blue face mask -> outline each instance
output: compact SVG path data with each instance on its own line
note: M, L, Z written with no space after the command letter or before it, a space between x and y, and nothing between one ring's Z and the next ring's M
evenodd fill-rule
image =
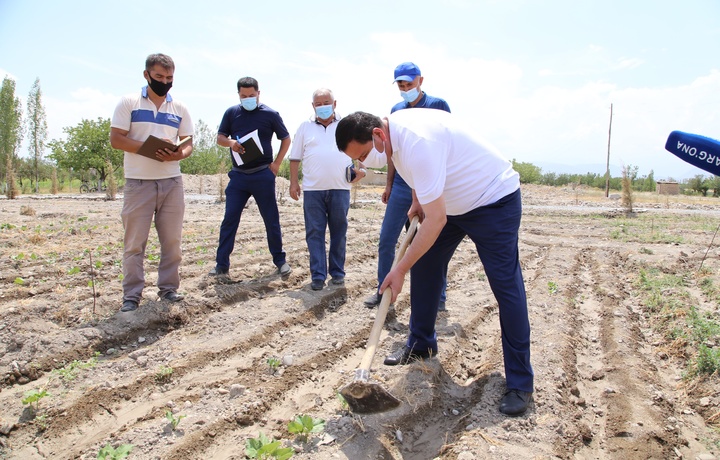
M418 89L416 87L406 91L400 91L400 93L402 97L405 102L410 103L416 100L420 94Z
M257 107L257 97L249 97L247 98L241 98L240 101L242 106L245 110L250 111L255 110Z
M316 115L318 119L325 120L329 119L332 115L334 111L333 105L322 105L324 106L319 106L315 107L315 109Z

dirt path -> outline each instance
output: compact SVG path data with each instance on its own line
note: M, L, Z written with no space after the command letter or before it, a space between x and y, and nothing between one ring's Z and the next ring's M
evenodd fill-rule
M362 188L350 213L346 286L311 291L301 205L285 198L281 205L284 245L294 271L285 280L274 273L260 216L254 203L245 211L232 262L231 283L221 284L205 275L212 266L224 206L205 196L188 193L183 241L182 290L188 297L179 306L157 301L154 289L159 250L155 236L148 245L146 298L136 313L119 313L122 239L121 201L109 202L98 196L0 200L0 458L95 458L102 445L133 444L131 459L242 459L246 440L261 433L291 443L286 423L301 413L325 420L327 429L307 443L293 442L298 459L472 459L476 458L611 459L714 458L720 451L717 425L720 390L719 378L684 380L685 364L653 326L657 318L647 309L638 280L643 270L655 269L689 278L686 303L717 313L719 301L700 287L696 273L712 239L720 209L709 200L681 201L646 198L647 211L630 220L608 210L617 204L588 192L525 186L520 249L529 302L536 387L532 409L524 418L505 418L496 409L504 390L497 307L472 244L464 240L450 265L447 310L438 317L439 355L436 359L397 368L382 366L382 357L404 342L409 314L408 285L391 310L372 369L372 377L404 402L398 410L362 417L349 413L336 394L339 388L352 381L375 315L361 303L375 284L377 239L384 209L374 189ZM705 277L719 283L720 251L714 246L703 263ZM35 414L20 401L32 389L48 389ZM209 179L185 178L188 192L203 193L218 189ZM172 431L166 410L183 419ZM268 359L280 364L273 370Z

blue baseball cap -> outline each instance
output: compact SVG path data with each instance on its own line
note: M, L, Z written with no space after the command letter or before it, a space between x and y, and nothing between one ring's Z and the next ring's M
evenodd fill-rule
M416 77L421 76L420 70L414 63L410 62L404 62L396 67L394 73L395 78L394 82L401 81L413 81Z

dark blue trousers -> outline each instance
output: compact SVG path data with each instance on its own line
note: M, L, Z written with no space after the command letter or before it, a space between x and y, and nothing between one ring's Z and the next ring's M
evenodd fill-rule
M411 302L410 333L407 344L412 348L437 352L437 340L435 325L438 305L443 285L443 275L455 250L466 235L474 242L491 288L499 306L500 324L507 388L533 392L533 372L530 362L530 330L525 289L518 254L518 234L522 211L520 189L492 204L477 208L463 215L447 217L447 222L433 246L417 262L411 269Z
M250 197L254 197L265 226L268 245L269 250L273 258L273 262L278 268L286 262L286 255L282 247L282 240L275 188L275 176L269 167L251 174L246 174L233 170L228 173L230 180L225 190L226 198L226 205L224 218L221 224L216 260L216 267L221 268L230 268L230 256L234 249L235 239L242 213Z

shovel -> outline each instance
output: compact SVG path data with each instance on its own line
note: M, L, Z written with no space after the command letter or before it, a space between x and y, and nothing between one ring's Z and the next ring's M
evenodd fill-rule
M371 330L367 346L359 367L356 369L354 381L341 389L340 393L345 399L352 412L360 414L370 414L392 410L400 405L400 401L377 383L369 381L370 369L380 337L392 297L392 292L390 288L386 288L382 296L374 324ZM404 254L416 231L418 223L418 217L414 215L393 261L392 267L395 267Z

